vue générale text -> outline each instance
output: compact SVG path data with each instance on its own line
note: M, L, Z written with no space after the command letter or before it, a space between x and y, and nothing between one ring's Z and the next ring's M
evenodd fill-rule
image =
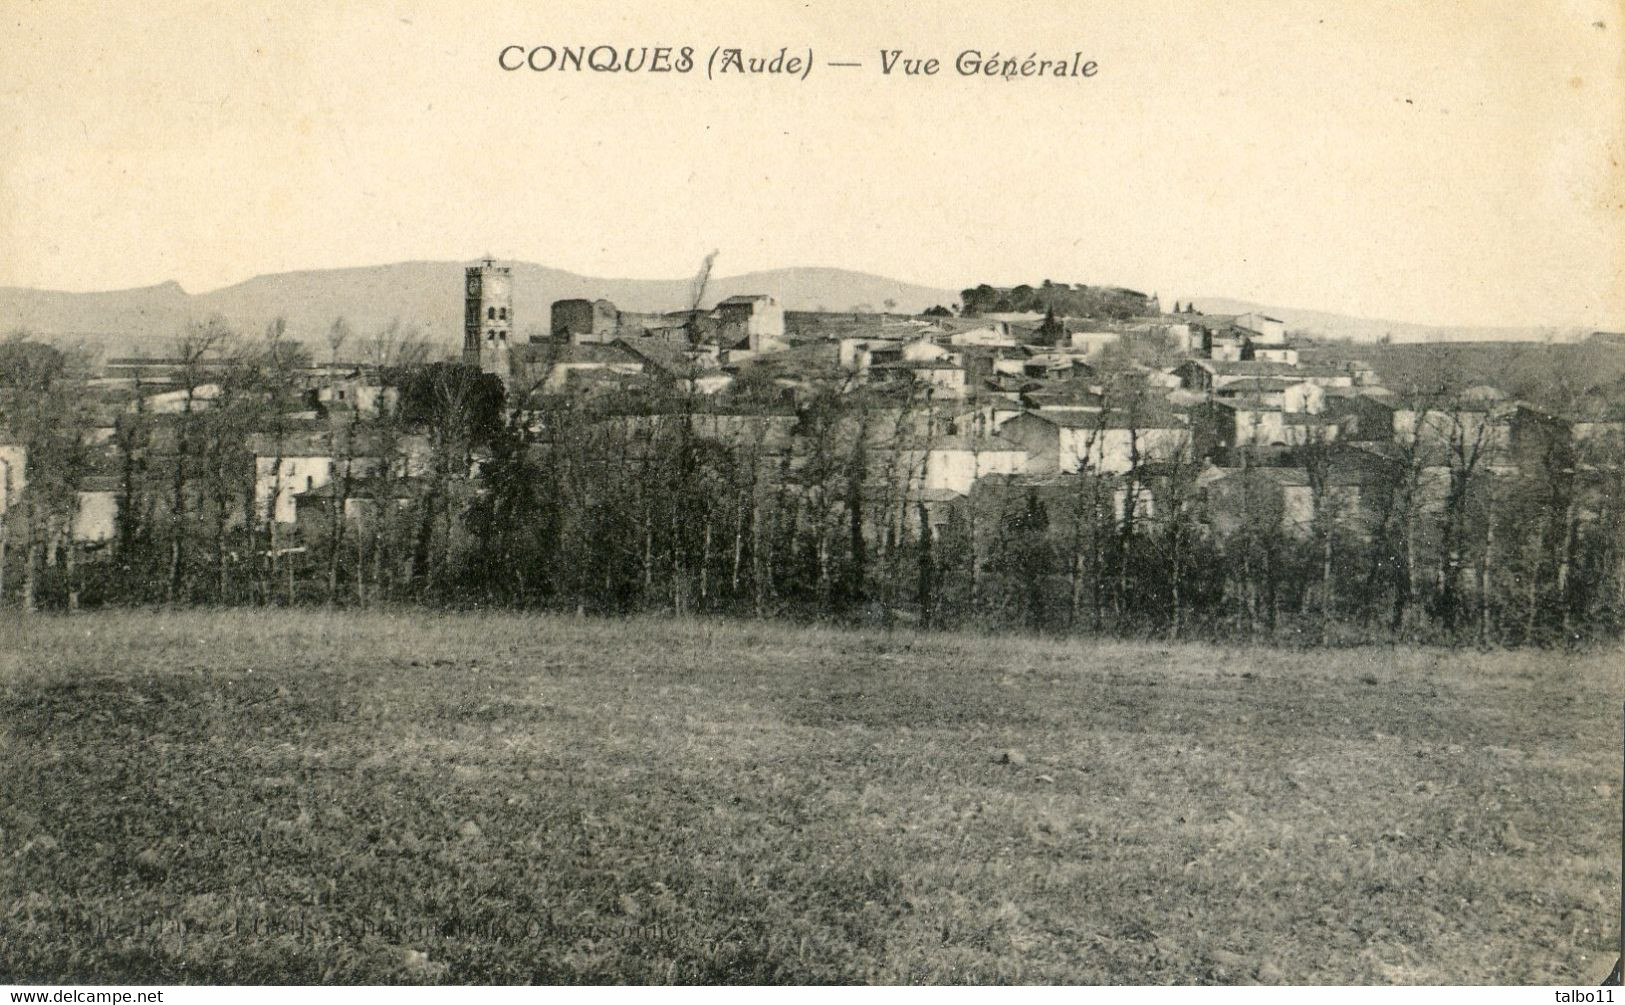
M500 49L496 62L503 71L648 74L704 72L708 79L726 76L774 76L806 79L815 67L841 73L865 70L889 77L932 77L943 75L985 79L1092 78L1099 73L1099 64L1078 51L1066 54L1033 52L1010 54L998 50L962 49L951 59L893 49L881 49L873 60L852 56L819 60L811 48L793 49L787 46L760 52L737 47L713 46L708 52L691 45L509 45Z

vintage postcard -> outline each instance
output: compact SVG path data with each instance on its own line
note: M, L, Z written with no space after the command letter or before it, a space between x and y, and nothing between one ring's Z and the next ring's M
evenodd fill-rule
M1560 1001L1612 1001L1602 981L1620 956L1625 542L1625 9L1617 0L810 2L0 0L0 978L14 1002L179 1002L195 986L613 984L1550 985Z

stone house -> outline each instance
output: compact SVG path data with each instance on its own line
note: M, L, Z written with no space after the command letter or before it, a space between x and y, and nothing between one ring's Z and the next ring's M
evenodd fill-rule
M1074 473L1086 468L1095 473L1122 474L1149 462L1189 458L1191 446L1191 430L1184 417L1174 411L1153 408L1132 410L1024 412L1000 425L1000 435L1022 446L1034 459L1029 471Z
M750 350L756 352L769 351L769 343L776 343L785 336L785 314L782 306L777 298L769 294L745 294L728 297L717 304L714 315L723 327L737 330L747 338Z
M620 324L620 313L613 302L603 299L589 301L583 298L554 300L550 313L550 335L553 340L575 343L599 343L613 341L617 336Z

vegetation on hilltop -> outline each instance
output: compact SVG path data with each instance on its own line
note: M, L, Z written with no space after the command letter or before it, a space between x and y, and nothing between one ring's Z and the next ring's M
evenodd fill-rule
M1158 314L1161 310L1154 297L1123 288L1060 283L1045 280L1038 286L1019 285L1011 288L999 288L983 284L961 291L962 313L969 315L1015 312L1053 313L1065 317L1116 319Z

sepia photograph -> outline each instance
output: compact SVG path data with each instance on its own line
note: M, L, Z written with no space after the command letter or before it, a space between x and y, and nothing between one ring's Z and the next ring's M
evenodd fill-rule
M1538 986L1561 1002L1611 1002L1625 948L1625 40L1621 0L1077 0L536 2L522 0L0 0L0 983L10 1003L189 1003L188 989L457 985L1114 985L1446 986Z

